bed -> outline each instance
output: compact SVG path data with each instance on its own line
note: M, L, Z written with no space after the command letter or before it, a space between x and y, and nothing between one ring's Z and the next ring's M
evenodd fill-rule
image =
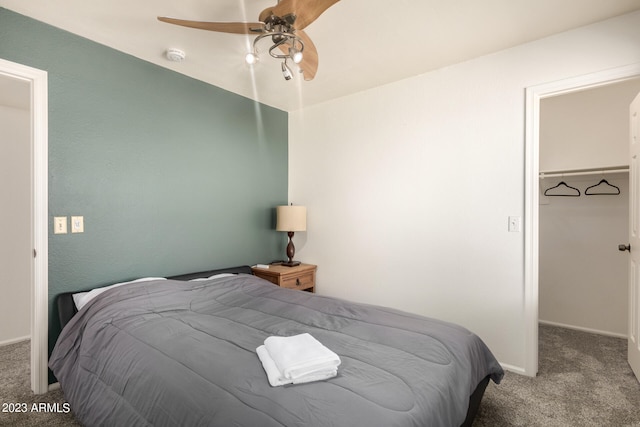
M387 308L361 304L278 287L251 274L251 267L243 266L138 282L111 288L89 301L78 312L71 293L58 295L57 302L62 329L49 363L76 417L85 425L144 426L471 426L489 379L499 384L503 370L481 339L460 326ZM336 378L311 383L271 387L255 351L268 336L288 336L308 332L324 345L339 355L341 361Z

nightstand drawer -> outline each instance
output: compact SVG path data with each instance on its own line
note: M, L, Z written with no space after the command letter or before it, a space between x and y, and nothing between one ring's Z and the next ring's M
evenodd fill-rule
M280 286L282 287L294 289L305 289L309 288L314 287L314 274L313 270L308 272L300 275L288 277L283 277Z
M281 287L292 289L302 290L313 293L315 292L315 277L317 266L309 264L301 264L297 266L291 267L274 264L266 268L252 267L253 275L269 281Z

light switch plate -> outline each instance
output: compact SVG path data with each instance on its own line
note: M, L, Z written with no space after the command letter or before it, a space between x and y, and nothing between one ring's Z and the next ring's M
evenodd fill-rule
M84 231L84 223L83 216L72 216L71 219L71 232L74 233L83 233Z
M66 234L67 232L67 217L65 216L63 217L54 217L54 234Z
M509 216L508 221L508 231L511 232L521 232L521 217L519 216Z

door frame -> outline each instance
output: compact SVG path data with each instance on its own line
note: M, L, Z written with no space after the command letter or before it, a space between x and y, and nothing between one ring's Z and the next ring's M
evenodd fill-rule
M524 237L525 244L524 253L525 257L524 274L525 348L525 359L524 374L530 376L536 376L538 369L538 330L539 286L538 279L539 257L539 145L540 109L540 101L545 98L593 88L610 84L633 78L640 77L640 63L629 65L601 71L581 76L569 78L533 86L526 88L525 121L525 214Z
M30 133L31 155L31 222L33 255L31 265L30 285L31 289L30 331L31 335L31 389L36 394L46 393L48 389L48 81L47 72L5 60L0 58L0 76L25 81L30 85Z

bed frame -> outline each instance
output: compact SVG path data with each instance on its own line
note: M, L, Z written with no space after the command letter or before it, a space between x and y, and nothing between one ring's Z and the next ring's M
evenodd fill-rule
M478 385L470 397L469 405L466 418L461 427L471 427L478 410L486 388L491 378L487 375ZM253 274L250 266L242 266L191 273L168 277L166 279L188 281L193 279L209 277L216 274L228 273L235 274ZM72 296L74 292L68 292L57 295L57 302L58 312L61 328L65 326L77 312L77 309Z

